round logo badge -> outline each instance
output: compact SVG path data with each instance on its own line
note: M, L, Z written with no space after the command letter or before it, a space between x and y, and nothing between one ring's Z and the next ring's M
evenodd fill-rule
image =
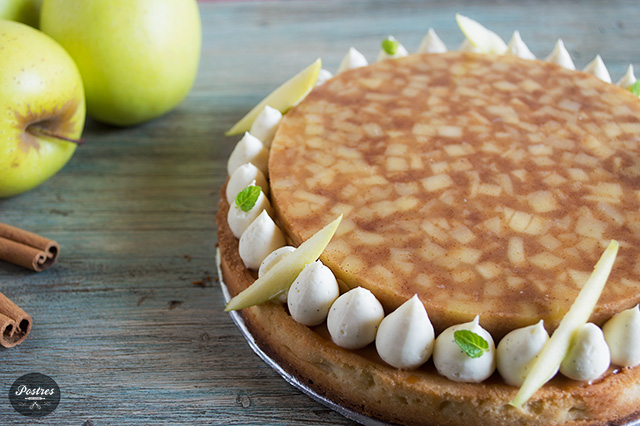
M32 417L42 417L47 415L54 411L60 402L60 390L56 382L48 376L37 373L30 373L20 377L14 382L9 391L9 398L12 405L16 411L25 416Z

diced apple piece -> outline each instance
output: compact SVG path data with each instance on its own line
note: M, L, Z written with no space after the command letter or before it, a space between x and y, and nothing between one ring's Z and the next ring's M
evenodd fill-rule
M381 86L384 82L384 80L380 78L362 78L358 80L359 84L360 84L368 89L376 89Z
M552 269L556 267L562 263L563 259L557 256L556 256L549 252L542 252L529 258L530 263L541 269Z
M329 243L336 231L342 219L342 214L336 219L327 225L303 243L293 252L276 264L250 286L230 300L224 311L238 310L265 302L269 300L290 286L306 265L316 261Z
M585 216L581 216L578 220L575 228L575 232L580 235L598 240L603 238L604 231L605 231L608 224L592 217Z
M502 223L499 217L495 217L488 219L483 222L484 226L491 232L497 235L500 235L502 230Z
M431 222L425 219L421 225L421 229L425 231L427 235L428 235L436 241L441 243L447 241L449 237L448 233L445 232L439 228Z
M446 251L444 248L437 244L429 242L425 242L425 243L419 253L424 259L428 261L432 261L436 259L445 255Z
M396 199L395 203L398 211L409 211L414 209L419 203L419 202L416 198L412 197L401 197L397 199Z
M507 50L507 45L497 34L475 21L469 18L459 14L456 14L456 20L461 30L471 44L483 53L500 54L505 54Z
M531 207L535 212L540 213L544 213L552 211L557 208L557 203L555 197L551 191L547 190L531 192L528 197L528 202Z
M449 163L445 161L444 161L436 163L430 164L431 171L435 174L441 174L445 173L449 171Z
M453 181L449 175L445 174L439 174L422 179L422 184L426 191L431 192L440 191L438 190L444 189L453 185Z
M498 182L505 192L509 194L513 194L514 191L513 186L511 179L508 174L502 173L498 175L497 174L496 178Z
M524 231L526 233L530 235L539 235L543 234L547 231L549 227L549 223L545 218L538 216L534 216Z
M588 186L594 195L601 198L608 199L611 201L620 202L623 196L623 191L622 186L618 183L614 183L600 182L596 185L592 185Z
M402 172L408 170L409 166L405 158L391 156L386 158L386 170L391 173L396 172Z
M454 269L451 273L452 277L455 282L463 282L465 283L473 280L476 278L476 274L472 271L468 269L464 269L456 268L458 269Z
M590 277L583 287L569 310L565 315L557 328L538 356L517 394L510 404L516 407L520 407L541 387L555 375L561 363L569 349L571 338L576 330L587 322L606 283L615 261L619 246L616 241L612 240L596 265Z
M416 136L431 136L435 133L436 129L431 125L429 124L417 123L413 126L412 131L412 133Z
M513 276L507 276L506 279L508 285L512 291L516 291L517 290L525 284L526 284L526 280L522 278Z
M478 188L478 193L480 194L494 197L498 197L502 191L502 187L494 184L481 183Z
M482 277L486 279L490 279L494 278L502 273L503 269L497 264L493 262L484 262L476 265L476 270L480 273Z
M559 186L564 184L567 180L567 179L555 172L554 172L549 175L543 179L543 182L550 186Z
M305 135L310 136L315 136L323 134L325 130L324 125L323 123L307 123L305 127Z
M229 136L239 134L249 130L257 117L267 105L279 110L283 114L295 105L311 91L315 85L322 65L320 58L284 83L272 92L258 104L229 130L224 135Z
M467 247L460 247L460 248L453 250L451 254L453 258L457 259L463 263L474 265L477 263L482 255L482 251L473 248Z
M459 138L463 136L463 131L461 127L458 126L442 125L437 127L437 132L439 136L451 138ZM444 146L445 150L446 150L447 146ZM465 154L460 154L463 155Z
M538 239L538 241L542 246L551 251L555 250L560 247L562 246L562 242L550 234L546 234L544 235Z
M626 221L625 217L617 208L606 202L602 202L597 204L597 211L603 213L613 220L616 225L620 226L624 225Z
M457 258L452 256L452 254L448 254L435 260L434 263L437 265L447 269L453 270L457 268L460 264L462 262Z
M385 240L383 235L377 233L371 232L367 232L363 230L359 230L361 231L354 235L354 239L358 242L365 245L372 246L377 246L383 244Z
M406 155L408 149L408 145L403 144L399 143L391 143L386 146L385 156L401 156Z
M444 150L449 156L454 157L463 156L472 153L469 145L461 144L448 144L443 147ZM445 125L441 127L446 127Z
M588 272L580 271L573 269L569 269L568 272L569 276L574 283L578 288L582 288L585 283L587 282L590 275Z
M515 176L520 182L523 182L527 180L527 171L523 169L519 169L511 172L511 174Z
M443 217L438 217L440 218L434 218L432 219L433 223L437 225L439 227L444 230L448 230L452 228L447 218Z
M513 264L517 266L521 266L525 264L526 260L524 245L523 239L519 237L513 237L509 240L507 252L509 261Z
M458 224L452 229L450 233L452 237L461 244L467 244L474 240L476 236L468 227L462 224Z
M568 168L567 171L571 179L575 181L585 182L589 180L589 176L588 175L583 169L579 168Z
M355 253L352 253L346 257L341 263L341 268L347 272L347 274L355 275L360 271L364 270L367 266L366 261L359 255Z
M598 241L590 238L582 238L576 245L575 247L587 253L590 253L594 251L597 247Z
M458 158L458 159L452 162L451 165L451 169L458 172L462 172L471 170L474 167L472 163L466 158Z
M509 221L510 228L517 232L524 232L527 227L532 219L532 215L525 212L516 211L513 215Z
M548 156L553 154L553 147L550 146L545 144L535 144L537 145L532 145L528 147L529 152L531 155L538 156Z
M600 158L605 159L609 157L615 153L615 150L604 144L592 135L588 135L590 136L586 137L583 143L594 155Z

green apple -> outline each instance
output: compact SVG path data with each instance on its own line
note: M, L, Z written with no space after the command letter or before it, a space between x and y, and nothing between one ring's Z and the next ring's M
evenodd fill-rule
M73 61L61 46L45 34L29 26L14 21L0 20L0 197L9 197L26 191L42 183L63 167L74 153L84 125L85 113L84 93L80 75Z
M0 0L0 19L4 19L16 21L24 23L36 28L39 26L39 17L41 5L43 0Z
M81 73L85 89L88 114L101 121L120 126L134 125L157 117L171 110L183 100L193 85L199 62L201 46L201 24L196 0L44 0L41 12L41 29L59 42L69 53L75 61Z

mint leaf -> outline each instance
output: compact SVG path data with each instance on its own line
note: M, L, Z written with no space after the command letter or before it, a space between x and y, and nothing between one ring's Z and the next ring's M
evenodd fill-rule
M489 350L489 345L487 341L476 333L469 330L458 330L454 332L454 339L457 345L471 358L480 358L485 352Z
M261 186L248 186L240 192L236 197L235 202L236 208L238 208L245 212L249 212L255 205L260 194L261 190Z
M636 96L640 97L640 80L637 80L634 84L629 87L629 91Z
M390 36L383 40L382 43L382 48L387 54L392 56L396 54L400 43L391 36Z

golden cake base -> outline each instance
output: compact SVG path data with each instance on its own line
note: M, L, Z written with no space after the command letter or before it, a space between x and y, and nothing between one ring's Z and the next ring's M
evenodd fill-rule
M240 311L248 330L261 350L274 360L283 370L326 399L370 418L405 425L621 425L640 425L640 368L611 369L601 380L591 384L570 380L558 375L533 396L521 410L507 404L517 394L517 388L505 384L496 372L489 380L479 384L453 382L438 374L430 361L418 370L407 371L399 370L384 364L371 347L356 351L342 349L331 341L325 326L310 328L293 321L283 304L266 303ZM233 297L255 281L255 275L244 267L238 253L238 240L232 235L226 221L229 206L223 195L219 204L217 219L222 277Z

